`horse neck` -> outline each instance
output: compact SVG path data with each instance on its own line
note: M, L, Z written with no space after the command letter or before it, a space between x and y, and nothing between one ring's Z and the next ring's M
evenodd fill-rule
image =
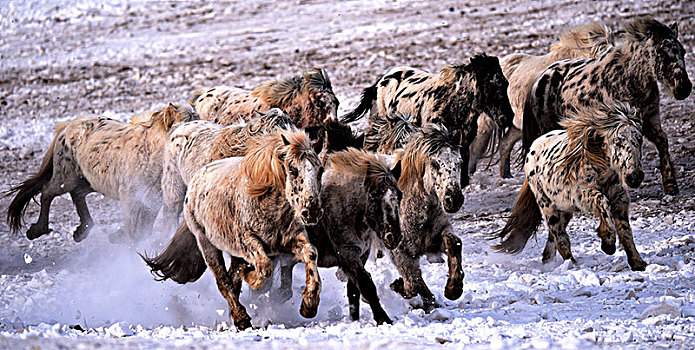
M439 98L446 100L436 114L444 117L438 117L443 120L430 120L428 122L441 123L451 130L458 129L472 113L477 115L483 111L483 107L481 101L480 94L476 94L477 88L471 82L471 73L467 73L465 78L442 83L439 87L450 84L451 86L446 95ZM453 114L453 118L445 117ZM439 88L434 87L435 91ZM441 72L439 77L441 80Z
M649 88L655 84L657 79L654 68L654 56L652 50L642 43L634 41L625 41L614 49L606 53L603 57L601 61L608 65L605 72L606 76L613 76L618 78L610 82L615 85L628 86L629 90L632 94L643 95Z

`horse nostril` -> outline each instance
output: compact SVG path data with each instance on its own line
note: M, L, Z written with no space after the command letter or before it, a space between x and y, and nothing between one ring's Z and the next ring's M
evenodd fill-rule
M302 218L307 219L308 219L309 215L309 211L307 209L303 209L302 208L301 213Z

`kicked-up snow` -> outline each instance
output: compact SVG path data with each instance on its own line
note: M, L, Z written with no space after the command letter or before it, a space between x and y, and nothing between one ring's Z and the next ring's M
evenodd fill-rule
M97 225L84 242L74 243L71 233L79 221L68 195L57 198L53 204L50 234L30 242L23 234L12 235L4 222L0 229L0 348L67 348L103 346L121 348L211 348L234 347L283 348L421 348L427 346L483 348L694 348L695 340L695 147L692 96L681 102L662 95L662 119L679 176L680 195L663 196L655 147L645 140L643 159L646 181L632 193L631 222L636 245L648 265L645 272L630 271L621 248L612 257L601 252L596 218L577 215L568 228L577 265L557 259L543 266L540 260L547 233L543 228L516 257L492 252L485 237L501 229L523 180L518 168L513 179L499 179L496 165L483 158L465 193L464 209L452 216L455 232L463 240L464 294L456 301L443 298L447 265L422 259L423 276L442 306L428 315L419 309L420 299L405 300L387 287L398 275L388 257L367 261L385 310L395 323L376 327L369 307L362 301L360 321L350 321L345 284L336 277L336 269L320 269L323 285L318 316L304 320L298 312L304 280L302 265L295 267L293 297L283 304L243 286L241 300L253 319L254 329L238 332L232 325L227 306L208 271L199 281L185 285L155 281L137 253L159 253L173 233L157 232L136 247L113 244L106 237L122 226L118 202L93 193L87 199ZM326 67L340 102L340 115L355 106L361 90L390 68L405 64L432 70L444 64L462 61L479 51L499 56L513 52L542 53L563 27L600 19L615 29L621 21L649 12L665 22L679 21L679 36L687 51L686 62L692 79L695 48L695 9L690 3L672 1L644 2L501 1L491 4L485 1L456 2L382 1L259 1L214 3L115 1L65 1L11 2L0 8L0 190L5 191L37 170L55 124L89 112L122 119L170 101L186 101L196 87L222 84L250 88L267 79L295 74L308 66ZM38 204L31 203L25 219L30 223L37 218ZM0 208L5 213L10 198L2 198Z

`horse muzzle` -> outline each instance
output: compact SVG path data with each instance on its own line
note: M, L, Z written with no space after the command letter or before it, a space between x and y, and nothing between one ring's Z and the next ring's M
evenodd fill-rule
M315 205L310 207L310 209L304 208L300 211L301 219L304 224L309 226L316 225L319 221L323 214L323 210L319 205Z
M625 177L626 183L629 187L634 189L635 188L639 187L642 182L644 179L645 175L643 171L642 170L638 170L629 174Z
M692 84L688 77L687 76L683 79L682 79L680 84L676 84L673 92L674 98L678 100L683 100L689 96L692 90Z
M386 232L383 239L384 243L387 249L391 250L396 248L400 243L402 239L402 235L399 228L398 228L394 230L390 230Z
M457 190L449 191L447 190L444 197L444 210L448 213L457 213L464 203L464 196L460 189L455 189Z

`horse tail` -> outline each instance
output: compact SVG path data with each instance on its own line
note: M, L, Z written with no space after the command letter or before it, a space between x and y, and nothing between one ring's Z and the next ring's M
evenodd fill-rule
M531 190L527 179L525 179L510 217L505 226L500 232L489 237L489 239L501 239L501 243L491 246L495 251L511 254L516 254L523 250L529 238L534 235L542 221L542 215L535 198L534 194Z
M345 123L353 122L359 119L368 111L373 107L373 103L377 97L377 86L378 82L364 89L361 98L359 105L352 111L345 115L340 118L341 121Z
M519 161L521 162L530 149L533 142L542 134L538 118L534 104L534 95L536 91L535 87L535 83L529 83L527 88L526 97L523 110L522 135L522 151L520 154ZM535 82L533 78L532 82Z
M188 102L189 105L195 108L198 100L206 91L210 90L210 88L208 87L202 87L195 90L192 95Z
M43 187L51 180L53 173L53 157L55 145L61 132L67 127L68 123L59 123L55 128L55 136L46 152L39 168L38 172L18 185L9 189L4 195L6 197L15 194L14 198L8 207L7 214L7 221L12 232L15 233L19 231L23 222L22 218L30 201L38 194L42 191Z
M189 228L184 220L177 230L175 234L163 252L157 256L149 258L145 255L139 254L149 267L156 280L160 281L170 279L180 284L197 281L200 278L207 268L205 261L198 247L196 238Z

